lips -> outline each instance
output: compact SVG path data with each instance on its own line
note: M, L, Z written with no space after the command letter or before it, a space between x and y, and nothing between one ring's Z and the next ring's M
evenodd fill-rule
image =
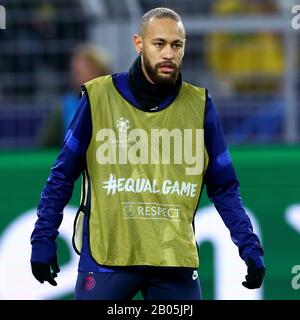
M161 71L165 73L169 73L173 72L175 68L174 67L174 66L170 64L167 64L160 66Z
M160 68L162 72L166 73L170 73L174 71L175 70L171 67L162 67Z

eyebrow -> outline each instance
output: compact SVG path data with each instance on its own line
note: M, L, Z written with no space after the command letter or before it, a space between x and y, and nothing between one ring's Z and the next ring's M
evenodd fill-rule
M161 38L155 38L151 41L156 41L167 42L165 39ZM172 41L172 43L183 43L183 40L179 39L175 39L177 40Z

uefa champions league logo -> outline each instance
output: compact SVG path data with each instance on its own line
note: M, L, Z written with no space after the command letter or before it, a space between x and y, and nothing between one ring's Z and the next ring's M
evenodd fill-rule
M130 126L129 124L129 120L125 118L121 117L123 118L121 118L117 120L117 124L116 125L120 132L127 132L127 130L128 130Z
M0 5L0 29L6 29L6 11L4 6Z

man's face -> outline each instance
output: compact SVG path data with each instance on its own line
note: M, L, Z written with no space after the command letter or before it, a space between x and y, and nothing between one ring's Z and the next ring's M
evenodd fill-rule
M144 31L142 37L135 38L136 48L141 51L142 68L148 80L153 83L163 85L173 85L176 81L181 68L182 60L184 54L185 38L185 32L182 23L179 23L174 20L167 18L160 19L152 18L149 22Z

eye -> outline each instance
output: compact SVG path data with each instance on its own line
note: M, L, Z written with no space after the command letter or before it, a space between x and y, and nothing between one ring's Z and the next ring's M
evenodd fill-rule
M173 44L173 48L180 49L178 48L182 48L182 44L180 43L175 43L177 44Z
M159 42L157 42L153 44L158 48L161 48L163 45L163 43Z

